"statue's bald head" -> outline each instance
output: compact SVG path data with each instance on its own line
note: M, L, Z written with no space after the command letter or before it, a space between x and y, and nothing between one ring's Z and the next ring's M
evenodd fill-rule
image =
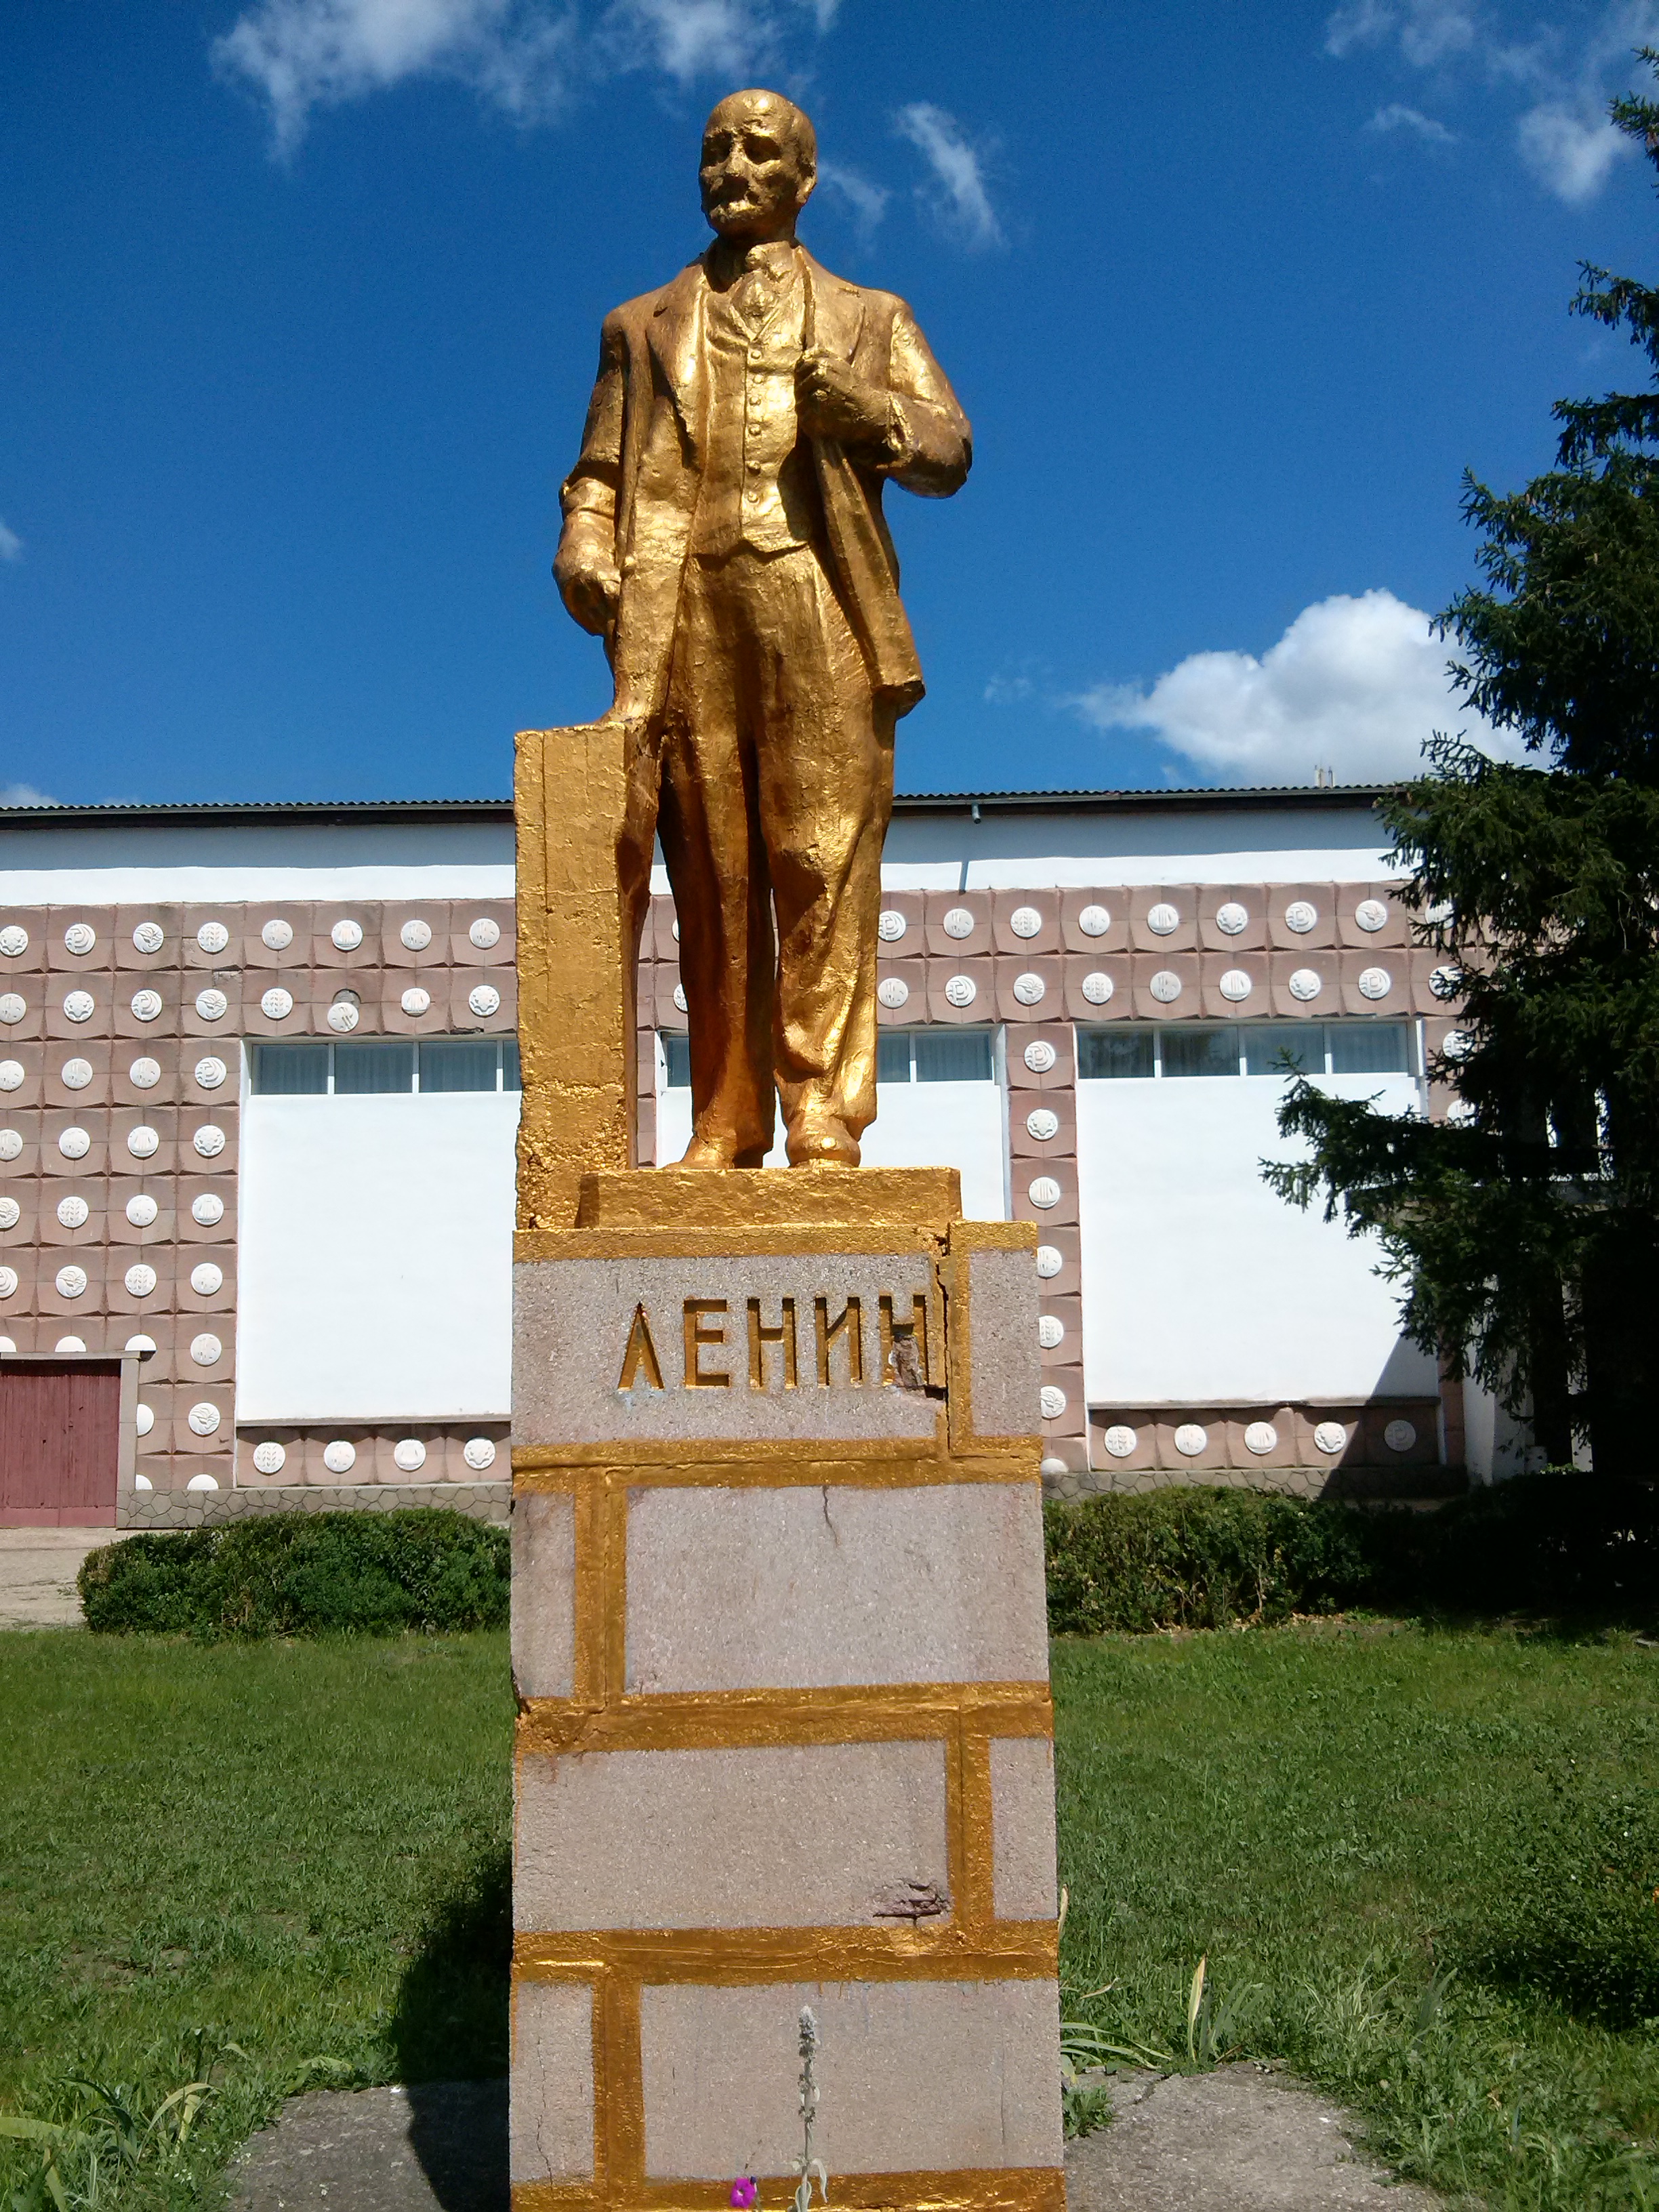
M700 174L703 210L712 227L723 237L746 241L790 235L796 216L814 187L817 172L816 136L810 120L795 104L772 90L750 89L728 94L712 111L704 129Z

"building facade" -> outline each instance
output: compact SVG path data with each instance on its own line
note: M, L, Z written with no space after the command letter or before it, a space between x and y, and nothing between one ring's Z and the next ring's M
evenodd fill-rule
M0 813L0 1518L174 1525L283 1504L445 1502L496 1516L507 1499L510 1244L517 1097L511 809L487 802L349 806L37 808ZM1039 1224L1045 1474L1059 1495L1194 1480L1423 1496L1492 1471L1493 1417L1404 1339L1373 1249L1271 1194L1260 1163L1288 1156L1274 1115L1292 1066L1346 1095L1443 1111L1423 1072L1455 1018L1397 902L1369 790L933 796L899 801L884 860L878 1118L865 1145L871 1164L958 1167L968 1213ZM641 957L641 1162L672 1162L690 1136L690 1096L673 907L659 876Z

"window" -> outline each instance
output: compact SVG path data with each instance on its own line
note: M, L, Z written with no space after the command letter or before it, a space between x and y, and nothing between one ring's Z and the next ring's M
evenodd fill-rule
M1188 1025L1133 1024L1078 1030L1079 1073L1083 1079L1247 1076L1279 1079L1295 1072L1322 1076L1416 1073L1413 1030L1408 1023L1361 1018L1328 1023L1209 1024Z
M940 1082L988 1081L994 1078L993 1042L990 1031L948 1028L913 1033L915 1074L917 1083Z
M337 1042L254 1042L251 1048L251 1086L254 1095L275 1097L362 1096L461 1091L516 1091L521 1086L517 1042L469 1039L420 1041L360 1040Z
M682 1032L665 1031L659 1033L665 1055L666 1087L672 1089L689 1089L690 1083L690 1063L689 1035Z
M910 1034L905 1031L882 1030L878 1032L877 1084L896 1083L908 1084L912 1079L912 1051Z

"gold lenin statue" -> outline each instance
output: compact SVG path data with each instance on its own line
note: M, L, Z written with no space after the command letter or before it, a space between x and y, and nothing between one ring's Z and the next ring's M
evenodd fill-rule
M806 116L778 94L750 89L720 101L702 141L701 199L715 241L665 288L623 304L607 317L580 458L562 489L563 529L554 571L571 616L605 640L617 687L611 717L631 729L627 822L619 857L625 890L643 915L654 834L659 836L678 915L681 972L689 1012L694 1133L684 1165L757 1167L773 1141L775 1089L785 1113L789 1163L854 1164L876 1109L876 960L880 855L892 804L894 724L924 692L881 500L886 480L933 497L956 492L971 465L969 426L905 303L829 275L796 241L795 222L816 182L816 138Z

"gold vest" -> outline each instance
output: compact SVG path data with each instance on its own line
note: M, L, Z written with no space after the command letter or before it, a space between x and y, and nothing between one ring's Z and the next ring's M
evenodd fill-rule
M795 404L795 370L802 352L805 297L804 277L792 255L783 286L769 308L746 313L737 302L742 282L724 293L711 289L704 295L702 341L706 407L702 478L690 539L691 554L707 560L720 560L740 548L771 555L814 542L821 536L817 493L809 452L799 446Z

